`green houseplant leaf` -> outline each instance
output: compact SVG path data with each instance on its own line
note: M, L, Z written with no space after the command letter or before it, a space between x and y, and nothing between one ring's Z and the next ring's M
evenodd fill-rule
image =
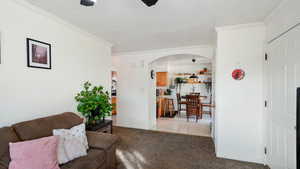
M83 88L83 90L76 94L75 99L78 102L77 109L86 119L88 125L93 125L101 122L101 120L104 120L106 116L110 116L112 109L112 105L110 101L109 91L104 91L104 87L102 86L96 86L92 87L92 84L89 82L85 82Z

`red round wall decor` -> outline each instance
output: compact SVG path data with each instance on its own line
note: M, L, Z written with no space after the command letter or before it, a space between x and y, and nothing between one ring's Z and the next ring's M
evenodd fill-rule
M237 80L241 80L245 77L245 73L244 70L240 69L235 69L232 73L232 75L233 79Z

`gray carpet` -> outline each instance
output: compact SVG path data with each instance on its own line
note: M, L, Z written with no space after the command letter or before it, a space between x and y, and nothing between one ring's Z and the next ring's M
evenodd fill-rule
M114 134L120 136L121 140L117 149L118 169L266 169L263 165L216 158L214 150L214 146L211 138L184 135L142 130L115 127L114 130Z

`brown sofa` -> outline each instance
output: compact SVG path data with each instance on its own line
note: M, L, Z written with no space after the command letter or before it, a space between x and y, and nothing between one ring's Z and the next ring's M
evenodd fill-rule
M9 149L8 142L16 142L30 140L53 135L52 134L52 129L68 129L80 124L83 122L83 119L73 113L68 112L59 115L51 116L34 120L23 122L13 125L9 127L0 128L0 169L7 169L10 161ZM118 140L117 136L95 132L87 132L87 136L89 145L88 155L74 160L59 167L62 169L116 169L116 145Z

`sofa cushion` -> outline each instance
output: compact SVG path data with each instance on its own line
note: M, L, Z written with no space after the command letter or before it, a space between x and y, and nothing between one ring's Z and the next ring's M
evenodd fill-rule
M77 115L73 113L67 112L69 113L65 113L57 115L47 117L33 120L19 123L14 125L13 126L17 134L22 141L35 139L50 136L52 135L52 130L55 129L68 129L80 124L83 123L83 119L81 118Z
M85 124L81 124L69 129L54 129L53 131L53 135L59 136L58 154L58 158L59 164L64 164L74 159L80 157L85 156L87 155L88 143L86 135Z
M10 153L11 161L9 165L9 169L60 169L58 164L57 155L57 146L59 141L59 137L57 136L49 136L51 137L46 137L38 139L28 141L13 143L9 143L10 147Z
M10 162L9 147L9 143L12 142L16 142L20 141L20 140L13 129L14 128L8 127L3 127L5 128L0 128L0 165L4 166L4 167L8 168L9 162Z
M102 168L103 165L105 165L105 159L106 161L105 153L103 150L95 149L91 149L88 151L88 155L83 157L78 158L70 162L65 164L60 167L62 169L97 169Z

